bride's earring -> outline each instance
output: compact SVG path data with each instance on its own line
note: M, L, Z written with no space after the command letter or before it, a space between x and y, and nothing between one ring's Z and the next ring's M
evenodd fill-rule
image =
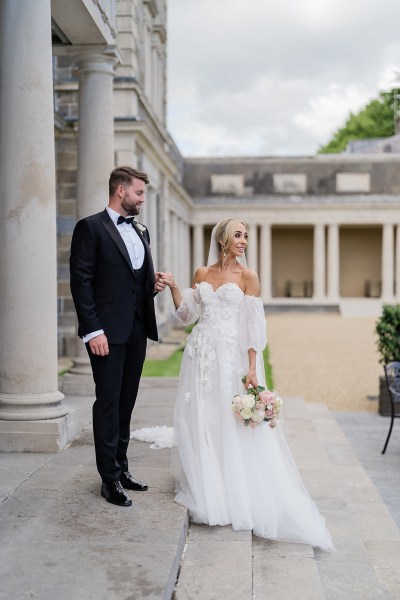
M226 254L224 246L223 246L221 242L221 251L223 255L223 259L226 260Z

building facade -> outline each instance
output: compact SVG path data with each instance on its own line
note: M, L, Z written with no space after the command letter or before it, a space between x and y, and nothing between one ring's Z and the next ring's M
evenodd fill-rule
M166 2L162 0L40 0L22 3L6 0L0 3L1 138L0 173L2 184L0 204L0 239L2 244L0 278L0 337L3 349L0 359L0 450L56 450L65 446L77 431L77 425L58 388L57 352L73 356L77 390L82 389L90 371L83 345L76 337L75 318L69 290L68 261L72 230L77 219L103 210L108 201L108 176L116 164L130 164L149 173L151 181L143 220L148 224L152 235L152 248L158 270L169 264L182 279L189 279L189 268L184 259L189 252L189 215L192 201L182 186L183 160L166 129L165 118L166 88ZM162 330L169 310L162 295L157 300L158 319ZM179 241L180 253L169 254L171 234Z
M6 0L0 1L0 120L0 178L2 182L0 204L0 340L0 450L57 450L75 436L78 425L64 404L57 377L57 352L74 358L71 388L80 393L91 374L82 343L76 336L75 315L69 289L68 259L72 232L77 219L103 210L107 202L107 182L114 165L128 164L149 173L150 183L141 219L149 227L156 270L172 270L180 286L189 286L193 270L205 262L211 226L227 216L245 219L249 226L248 264L260 273L263 301L269 310L285 307L338 310L343 314L378 314L383 302L400 301L400 160L394 144L391 153L293 158L225 158L183 159L168 131L166 121L166 0L38 0L22 3ZM159 294L156 309L161 332L167 329L172 307L168 294Z
M313 157L279 158L216 158L186 159L184 185L194 201L191 222L195 232L193 250L194 266L204 262L211 224L228 215L244 219L249 226L248 264L260 274L263 302L269 310L284 307L335 310L342 314L379 315L383 303L400 301L400 154L368 154L317 155Z

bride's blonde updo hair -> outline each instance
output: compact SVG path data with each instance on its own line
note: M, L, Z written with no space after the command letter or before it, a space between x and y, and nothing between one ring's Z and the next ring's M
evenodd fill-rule
M247 224L243 221L239 219L232 219L228 218L218 222L216 226L215 233L215 240L217 245L217 249L218 253L224 252L229 248L233 241L235 236L236 227L239 222L245 227L246 231L248 230Z

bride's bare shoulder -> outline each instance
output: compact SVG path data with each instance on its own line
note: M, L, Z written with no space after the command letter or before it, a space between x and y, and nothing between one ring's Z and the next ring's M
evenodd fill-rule
M196 270L193 279L193 284L198 283L205 280L207 277L209 271L209 267L203 266Z
M243 271L242 275L245 286L246 293L252 295L258 296L260 293L260 284L258 274L253 270L247 268Z
M243 270L242 275L245 279L246 280L250 282L251 281L257 281L259 280L257 272L251 269L247 268L244 267Z

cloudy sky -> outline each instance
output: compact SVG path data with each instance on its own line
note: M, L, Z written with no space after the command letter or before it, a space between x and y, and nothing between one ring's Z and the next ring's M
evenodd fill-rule
M303 155L315 153L320 145L326 143L337 128L343 125L350 111L355 112L378 93L396 85L396 73L400 72L400 0L168 0L168 75L169 129L184 156L253 155Z

